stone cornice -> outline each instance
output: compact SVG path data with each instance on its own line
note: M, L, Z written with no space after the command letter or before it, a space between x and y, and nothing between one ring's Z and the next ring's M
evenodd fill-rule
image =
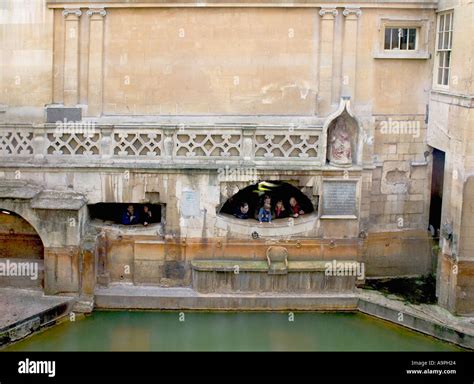
M358 2L347 2L347 0L324 0L320 1L310 0L295 0L291 1L285 0L180 0L175 1L171 0L47 0L47 4L49 8L67 8L72 6L83 8L120 8L143 7L273 7L298 8L366 8L431 9L436 9L438 5L438 0L365 0Z

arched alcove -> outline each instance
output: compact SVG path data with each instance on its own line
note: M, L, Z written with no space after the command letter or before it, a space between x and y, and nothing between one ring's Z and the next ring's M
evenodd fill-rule
M323 150L323 160L325 164L340 167L350 167L361 163L362 147L362 143L360 130L361 124L355 116L351 108L350 98L341 98L338 109L328 116L323 126L323 135L322 142L324 143ZM333 160L334 148L340 148L337 150L344 154L343 159ZM346 155L349 150L350 156ZM351 157L345 160L344 157Z
M17 258L40 259L44 259L44 249L42 241L38 233L29 222L19 215L6 209L0 209L0 258Z
M3 273L0 277L0 286L8 286L22 288L44 288L43 264L44 260L44 245L42 240L35 228L26 220L21 216L14 212L9 210L0 208L0 261L3 265Z
M347 112L347 110L345 110L331 122L328 127L327 140L326 162L331 165L338 166L345 166L349 167L357 163L358 139L358 126L356 121Z
M290 198L294 197L302 210L306 214L312 213L314 209L313 205L308 197L296 187L286 182L278 181L265 181L250 185L240 190L226 201L219 213L223 213L233 215L237 213L240 207L241 203L246 202L249 208L248 215L249 220L256 219L258 211L263 204L264 196L270 196L272 211L274 211L277 201L282 200L285 208L290 216Z

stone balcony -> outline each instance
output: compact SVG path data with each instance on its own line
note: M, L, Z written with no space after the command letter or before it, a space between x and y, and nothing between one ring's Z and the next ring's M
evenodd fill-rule
M48 166L64 168L75 167L88 168L119 167L179 169L186 168L215 169L226 165L254 167L261 169L321 169L323 152L321 150L323 138L322 126L263 125L212 125L190 125L120 124L104 125L80 122L81 123L65 123L63 127L55 124L45 124L37 126L8 124L0 125L0 161L4 167L41 167Z

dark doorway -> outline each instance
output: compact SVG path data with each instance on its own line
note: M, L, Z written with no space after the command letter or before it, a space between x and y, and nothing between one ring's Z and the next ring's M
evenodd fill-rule
M439 237L439 235L441 224L442 202L444 177L445 159L445 152L439 150L434 148L432 153L433 157L433 162L431 186L430 214L429 219L429 228L435 237Z

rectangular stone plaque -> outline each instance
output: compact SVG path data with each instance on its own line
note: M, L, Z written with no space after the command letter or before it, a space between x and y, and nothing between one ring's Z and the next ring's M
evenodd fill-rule
M356 182L350 181L324 181L323 184L322 207L322 216L357 216L357 209Z
M199 193L195 191L183 191L181 197L181 215L184 217L194 217L200 215L200 208Z
M74 107L46 107L46 117L47 123L51 123L62 122L60 123L69 122L77 122L82 120L82 109Z

